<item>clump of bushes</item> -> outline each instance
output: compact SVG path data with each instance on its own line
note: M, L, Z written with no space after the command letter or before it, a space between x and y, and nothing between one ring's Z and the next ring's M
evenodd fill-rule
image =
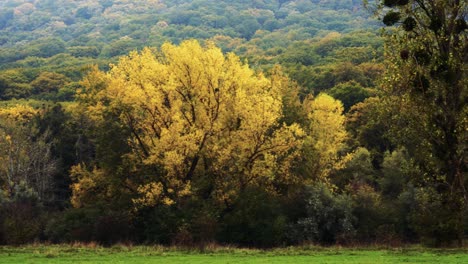
M305 215L290 225L290 240L296 243L306 243L333 244L347 241L356 235L354 226L355 218L353 214L353 202L350 196L343 194L334 194L326 185L320 184L305 187Z

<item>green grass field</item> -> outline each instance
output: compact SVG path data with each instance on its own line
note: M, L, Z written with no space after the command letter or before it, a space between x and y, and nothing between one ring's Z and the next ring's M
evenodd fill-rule
M323 248L319 247L275 249L266 251L249 249L222 248L208 249L202 252L195 250L185 250L157 247L146 247L140 246L136 247L116 246L110 248L63 245L41 246L11 247L0 247L0 264L19 263L23 264L34 263L71 263L75 264L86 263L110 263L114 264L123 263L137 264L142 263L182 263L186 264L195 263L205 264L214 263L298 263L438 263L442 264L449 263L468 263L468 250L442 250L415 248L375 249Z

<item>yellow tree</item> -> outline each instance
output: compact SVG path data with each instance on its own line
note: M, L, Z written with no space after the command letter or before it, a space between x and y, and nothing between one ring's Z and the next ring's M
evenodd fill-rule
M133 201L138 205L172 204L181 196L190 195L197 187L195 182L211 177L215 196L226 201L248 185L260 185L272 190L275 183L293 180L290 168L299 147L302 130L296 125L286 126L278 122L282 116L282 82L277 82L253 71L233 54L223 55L220 49L209 43L204 47L195 41L185 41L179 46L168 44L163 45L160 52L145 48L141 53L134 52L123 58L106 73L94 71L83 82L85 89L80 97L89 116L98 122L105 112L112 111L118 114L122 127L130 131L128 143L132 151L125 155L125 159L154 168L154 174L149 176L144 183L138 185L137 190L140 195Z
M327 178L332 170L338 168L340 161L339 152L343 147L347 135L344 124L345 118L343 114L343 106L341 102L325 94L321 94L312 100L309 99L305 101L304 105L309 114L308 117L310 123L308 131L308 135L305 141L304 146L307 172L314 180L327 181Z

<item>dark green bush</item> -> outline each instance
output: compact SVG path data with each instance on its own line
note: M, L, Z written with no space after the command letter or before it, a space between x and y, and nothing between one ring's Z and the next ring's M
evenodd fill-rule
M444 197L445 194L438 193L436 189L428 187L417 189L415 193L416 203L416 207L411 214L412 225L420 237L422 243L428 246L452 246L458 237L457 229L459 222L457 215L456 200L452 197ZM465 228L467 225L465 217ZM463 215L467 215L466 210Z
M306 206L305 204L306 217L299 219L295 224L291 225L290 237L292 242L297 243L311 242L325 244L331 244L339 242L345 243L354 236L355 231L353 226L354 218L352 214L352 201L349 196L332 193L328 187L322 184L317 184L312 186L308 186L305 192Z
M140 242L158 244L163 244L167 245L174 241L172 239L179 230L185 220L182 219L181 212L174 207L166 206L160 206L153 208L145 208L138 211L135 220L135 224L137 235L137 240Z
M0 243L17 245L21 244L30 243L41 239L45 223L45 216L47 212L39 201L38 194L33 189L29 188L25 182L21 182L14 186L13 195L7 195L7 193L0 191Z
M378 228L382 225L386 224L384 216L385 209L382 204L381 195L373 187L366 184L351 186L349 187L353 203L353 208L352 212L356 220L355 229L356 227L356 238L361 242L375 242Z
M219 242L234 244L238 244L244 246L269 247L281 245L285 241L286 227L286 218L282 211L281 202L261 189L251 188L244 191L233 205L223 216L220 223L221 229L218 238Z
M77 241L88 242L93 241L94 224L99 214L99 209L78 208L80 209L71 208L61 213L59 213L48 222L46 229L46 235L50 241L57 243L62 242L70 242Z
M0 207L0 244L2 243L16 245L30 243L40 239L43 230L44 222L41 213L41 209L37 206L31 203L25 202L11 202Z
M68 242L79 241L86 242L95 241L104 245L109 245L121 242L129 241L133 239L133 230L130 215L122 212L106 212L96 208L80 208L78 209L69 209L61 213L57 213L49 222L45 232L48 240L56 243L63 242Z

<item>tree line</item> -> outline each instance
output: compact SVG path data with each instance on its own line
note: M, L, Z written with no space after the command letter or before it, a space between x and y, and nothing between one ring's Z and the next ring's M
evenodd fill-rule
M244 246L267 247L308 243L331 244L382 243L393 245L421 242L433 246L462 244L466 231L466 79L466 3L458 1L418 1L385 0L367 4L380 15L385 25L385 53L380 61L369 62L368 50L351 45L348 50L342 46L357 40L332 33L314 43L297 43L297 49L283 51L269 57L256 56L267 66L253 68L233 53L225 53L219 42L190 40L132 52L120 58L108 68L88 67L84 76L75 86L69 103L48 103L44 101L4 101L0 113L0 243L19 244L40 240L53 242L96 241L105 244L122 242L174 244L192 246L215 242ZM48 87L56 83L56 92L62 90L71 81L64 75L42 73L33 80L37 95L48 96Z

